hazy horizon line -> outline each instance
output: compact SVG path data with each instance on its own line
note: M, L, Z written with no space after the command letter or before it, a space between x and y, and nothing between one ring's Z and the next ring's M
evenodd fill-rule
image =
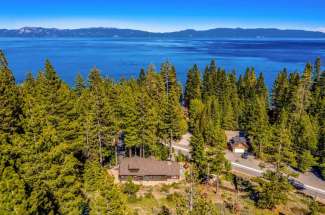
M325 29L313 29L295 28L291 28L271 27L238 27L240 26L234 27L213 27L201 29L192 28L188 28L165 31L153 31L146 29L135 28L129 27L124 27L104 26L94 26L74 27L68 27L40 26L34 26L32 25L30 26L27 25L25 26L13 28L8 28L4 27L4 28L0 27L0 29L5 30L20 30L26 28L40 28L47 29L68 30L89 29L96 28L111 29L130 30L134 30L147 32L152 33L167 33L180 32L189 30L200 31L206 31L216 29L242 29L247 30L260 29L264 29L287 30L294 30L305 31L316 32L325 33Z

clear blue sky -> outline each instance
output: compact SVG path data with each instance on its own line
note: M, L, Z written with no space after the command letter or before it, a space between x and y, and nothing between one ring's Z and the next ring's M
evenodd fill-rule
M5 0L1 2L0 11L0 28L19 28L25 26L33 26L67 28L94 27L109 27L130 28L155 31L168 31L179 30L188 28L201 29L205 29L217 27L242 27L246 28L261 27L269 27L297 29L320 30L325 32L325 0L194 0L101 0Z

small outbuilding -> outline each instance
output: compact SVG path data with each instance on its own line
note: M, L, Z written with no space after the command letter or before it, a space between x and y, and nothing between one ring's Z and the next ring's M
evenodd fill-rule
M119 164L119 178L121 181L126 180L131 177L132 180L139 181L166 181L170 179L180 179L180 170L181 170L180 166L177 162L169 161L160 161L153 158L129 157L127 158L121 158Z
M246 138L241 136L236 136L232 138L231 138L229 142L229 146L232 151L232 152L237 153L245 153L248 149L249 145L248 147L248 142Z
M229 131L225 131L227 138L228 145L230 150L235 153L245 153L249 148L249 142L247 138L245 137L245 133L242 131L235 131L227 130Z

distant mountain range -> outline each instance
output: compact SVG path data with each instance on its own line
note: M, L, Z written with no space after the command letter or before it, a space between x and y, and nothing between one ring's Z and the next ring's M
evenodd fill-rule
M232 28L218 28L206 30L200 30L200 31L191 29L179 31L163 33L157 33L145 31L128 29L108 28L92 28L70 29L45 28L37 27L25 27L18 29L0 29L0 37L120 37L124 38L139 37L183 38L325 38L325 33L316 31L294 30L283 30L271 28L258 28L254 29Z

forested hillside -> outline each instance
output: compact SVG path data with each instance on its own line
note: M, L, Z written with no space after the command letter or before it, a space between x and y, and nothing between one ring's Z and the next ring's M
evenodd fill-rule
M68 86L58 75L50 61L46 61L43 69L35 76L28 74L24 83L17 84L4 54L0 51L0 214L131 214L126 197L105 169L116 164L115 146L119 135L123 131L128 156L154 156L158 159L167 160L169 153L167 143L180 138L188 130L194 134L191 143L193 148L192 157L198 179L204 178L208 171L217 175L230 168L223 154L226 144L224 130L245 130L252 143L252 151L260 158L274 163L280 168L290 165L303 172L313 168L325 175L325 71L321 71L320 59L317 59L315 65L307 64L303 73L280 71L272 89L267 90L262 73L257 76L253 68L247 69L246 73L238 78L234 72L227 72L211 61L202 74L196 64L189 70L184 92L182 86L178 83L174 66L170 62L163 63L158 72L152 65L146 70L141 70L138 79L115 81L101 75L97 68L92 69L87 78L77 75L74 86ZM204 198L198 197L197 201L205 205Z
M212 126L226 130L241 130L246 131L252 144L252 151L260 158L275 163L279 166L289 165L298 169L303 172L314 166L318 168L325 178L325 166L324 162L325 152L324 138L325 134L324 126L325 120L325 71L321 71L320 59L318 58L313 66L309 62L302 73L294 72L290 73L285 69L279 72L271 90L266 89L262 72L257 76L253 68L249 68L237 80L234 72L227 73L222 69L217 67L214 61L206 67L202 78L196 65L189 71L185 88L185 105L189 107L189 128L193 133L197 128L204 137L207 133L204 128L210 125L209 120L213 120ZM213 105L213 111L207 109ZM208 136L204 142L209 143Z
M0 64L0 119L1 123L0 132L0 153L1 157L0 174L0 214L7 214L58 214L78 214L90 212L94 214L126 214L126 208L125 199L102 166L113 165L115 161L115 140L122 129L125 134L125 142L129 150L130 155L154 155L166 160L169 151L158 142L167 141L170 137L177 138L186 131L187 126L180 101L181 95L181 88L176 81L176 71L170 63L164 63L159 74L151 67L145 74L142 70L139 80L123 80L116 82L101 76L97 69L93 69L89 74L88 81L84 81L81 76L76 77L76 86L71 88L60 79L49 61L46 61L44 69L34 78L30 73L22 85L17 85L5 57L1 51Z

